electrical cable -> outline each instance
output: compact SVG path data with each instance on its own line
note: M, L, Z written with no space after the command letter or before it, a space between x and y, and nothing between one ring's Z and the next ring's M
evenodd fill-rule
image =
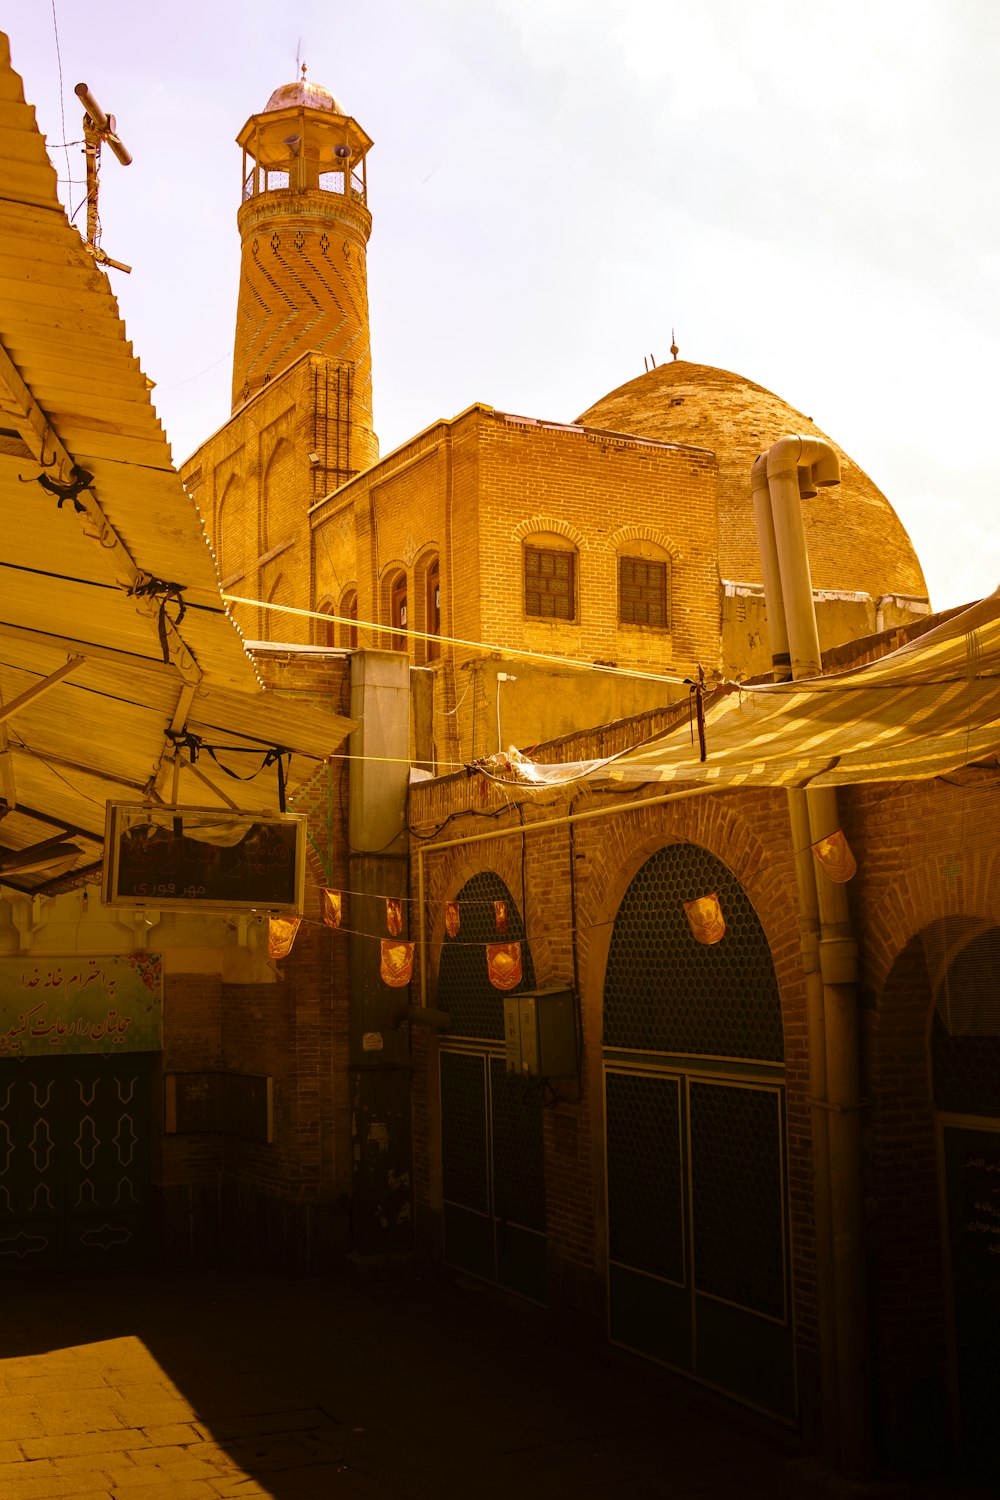
M315 619L415 640L430 641L469 648L487 655L498 655L568 667L582 671L608 674L616 677L649 681L679 687L687 686L685 679L580 660L575 658L521 649L381 624L372 621L352 620L346 617L224 593L223 598L227 603L248 605L308 619Z
M65 181L70 189L76 185L72 176L72 171L68 148L70 144L81 144L77 142L70 143L66 141L66 127L64 97L64 85L56 5L56 0L51 0L51 8L57 63L60 109L63 140L62 144L65 150L66 158L67 177Z

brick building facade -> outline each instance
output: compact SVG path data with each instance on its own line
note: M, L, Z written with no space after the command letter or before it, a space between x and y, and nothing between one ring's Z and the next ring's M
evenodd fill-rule
M610 394L574 423L550 423L473 406L380 459L373 432L366 278L368 137L330 94L299 84L280 90L244 130L243 250L232 417L182 468L212 538L221 578L269 685L358 719L356 754L322 766L295 804L311 821L306 914L291 955L274 970L233 962L241 934L212 930L202 964L168 963L161 1075L269 1077L273 1091L273 1139L209 1127L156 1136L152 1164L171 1255L197 1258L220 1251L314 1272L346 1251L410 1248L514 1290L815 1438L819 1426L819 1321L805 994L787 807L779 793L722 792L669 803L646 791L498 788L475 762L512 742L550 760L602 755L655 734L687 711L686 676L751 676L770 661L760 581L750 539L747 453L811 422L738 376L678 362ZM948 1300L948 1170L944 1120L970 1116L976 1155L989 1162L990 1099L963 1113L961 1089L936 1109L931 1071L940 976L968 945L997 929L994 840L929 842L928 827L955 828L954 791L935 784L847 792L843 817L861 869L850 895L863 945L865 1122L873 1286L874 1405L881 1454L896 1463L921 1440L926 1462L946 1461L953 1436L948 1393L968 1389ZM825 647L902 628L929 609L920 567L889 503L849 460L842 494L810 523ZM505 1074L502 1000L484 976L489 937L523 939L522 990L569 990L578 1018L579 1070L527 1095ZM712 969L694 970L677 906L709 878L723 885L738 923ZM401 900L404 940L425 937L411 991L385 985L378 966L386 898ZM391 837L362 842L352 798L380 763L393 769ZM321 922L322 886L347 897L340 932ZM369 692L382 668L411 691ZM410 761L436 776L406 788ZM974 1449L981 1427L965 1415L963 1436ZM411 1006L422 965L428 1005ZM446 904L457 903L460 927L448 933Z
M804 977L787 806L781 794L726 792L667 803L646 791L512 790L458 769L515 743L543 759L601 756L655 733L686 712L684 678L747 678L770 668L770 650L748 482L752 458L788 431L823 436L811 419L743 377L674 359L602 398L572 424L516 416L479 405L433 425L381 459L356 436L370 379L366 295L336 299L337 340L308 342L309 317L330 290L313 241L294 242L296 214L319 236L322 188L293 164L284 179L254 176L251 210L244 206L240 317L261 296L264 332L288 295L304 319L286 365L237 391L235 416L185 465L232 593L304 611L300 616L236 605L245 634L291 651L286 674L331 672L330 690L372 649L410 661L409 758L438 778L409 788L409 870L404 935L416 940L426 923L424 1017L410 1018L413 1209L417 1249L542 1301L626 1345L815 1435L822 1424L813 1151ZM849 893L863 948L865 1141L872 1289L873 1407L881 1456L944 1461L955 1430L947 1409L962 1379L948 1302L942 1121L931 1094L931 1020L940 979L921 936L957 919L990 930L997 916L986 878L993 845L944 870L925 828L955 829L947 789L934 785L848 791L843 816L862 871ZM842 484L805 508L820 636L829 664L879 655L930 611L919 563L893 508L858 466L841 452ZM521 989L570 989L578 1009L580 1072L525 1100L504 1079L502 1002L485 980L482 956L497 900L525 947ZM318 779L310 794L329 882L342 881L355 910L354 958L376 941L371 873L346 857L346 811ZM721 968L699 978L675 921L679 893L714 877L741 915ZM319 1098L356 1092L342 1012L363 1003L339 969L326 1016L342 1050L299 1051L296 1077L333 1067L316 1094L322 1139L346 1121ZM332 1149L334 1194L346 1183L346 1134ZM758 1031L733 1031L731 997L741 995ZM634 1206L648 1195L657 1244L647 1243ZM305 947L331 941L343 964L347 937L308 933ZM685 1007L673 971L686 973L700 999ZM319 1190L306 1139L298 1180ZM668 1193L661 1163L677 1147L681 1165ZM300 129L306 139L311 100L296 95ZM448 902L460 910L459 936L445 930ZM352 237L351 276L363 272L362 245ZM742 1269L724 1248L734 1239L747 1246ZM271 240L246 227L272 214ZM338 130L359 129L333 101Z

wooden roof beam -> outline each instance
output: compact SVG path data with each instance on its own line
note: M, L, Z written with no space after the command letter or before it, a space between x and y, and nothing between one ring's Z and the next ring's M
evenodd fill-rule
M6 727L0 722L0 785L3 791L3 795L9 810L17 807L17 794L12 755L10 750Z
M68 651L91 660L106 661L111 664L177 678L178 672L173 663L164 663L161 657L149 658L114 648L70 638L53 635L26 627L0 621L0 639L8 639L33 643Z
M52 470L52 477L64 484L71 482L75 465L26 385L4 347L0 343L0 410L10 419L38 463L47 470Z
M79 471L72 457L61 442L5 349L0 343L0 410L19 432L48 477L63 485L72 485ZM146 581L148 576L138 566L105 514L92 487L80 491L75 501L84 508L77 513L85 536L96 543L117 584L127 591ZM198 685L203 675L172 620L165 613L163 624L172 662L185 681ZM152 631L159 637L160 613L155 597L136 598L136 612L149 623Z
M3 723L58 685L63 679L84 663L84 657L74 654L62 666L5 705L0 705L0 723Z

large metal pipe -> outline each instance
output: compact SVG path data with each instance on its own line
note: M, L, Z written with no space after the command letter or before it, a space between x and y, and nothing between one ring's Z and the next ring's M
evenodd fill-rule
M822 1454L825 1462L835 1469L840 1454L838 1330L834 1277L834 1255L831 1198L825 997L820 960L821 927L812 852L807 793L790 788L787 797L796 876L800 922L800 946L804 973L813 1167L813 1199L818 1310Z
M763 579L768 632L770 641L773 677L777 682L791 678L791 663L782 595L780 570L768 482L768 454L762 454L756 460L751 469L751 486L755 521Z
M815 979L811 981L810 1072L814 1122L825 1113L829 1164L826 1184L819 1182L821 1163L817 1161L817 1243L820 1250L820 1222L828 1208L833 1316L835 1320L836 1378L835 1414L824 1413L827 1434L836 1422L836 1455L843 1472L855 1478L871 1469L870 1397L860 1112L860 1059L857 1016L857 946L851 930L846 891L802 860L798 862L804 958L811 939L816 910L819 921L819 966L822 985L822 1026L816 1011ZM829 443L812 437L788 436L775 443L766 456L767 486L779 576L781 629L787 630L791 675L794 680L821 674L822 662L800 498L840 482L839 458ZM811 845L839 828L836 793L830 788L805 792L806 821L789 802L793 825ZM762 506L759 459L752 476L755 507ZM831 1339L828 1316L824 1362L826 1369ZM813 1136L822 1151L823 1126L818 1124ZM833 1444L827 1438L824 1447L832 1455ZM765 530L763 550L771 547Z

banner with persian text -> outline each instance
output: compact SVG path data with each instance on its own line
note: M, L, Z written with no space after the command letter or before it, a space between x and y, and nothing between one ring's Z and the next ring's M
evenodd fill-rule
M163 956L143 953L85 958L29 955L0 957L0 1057L47 1056L160 1050L162 1043Z

